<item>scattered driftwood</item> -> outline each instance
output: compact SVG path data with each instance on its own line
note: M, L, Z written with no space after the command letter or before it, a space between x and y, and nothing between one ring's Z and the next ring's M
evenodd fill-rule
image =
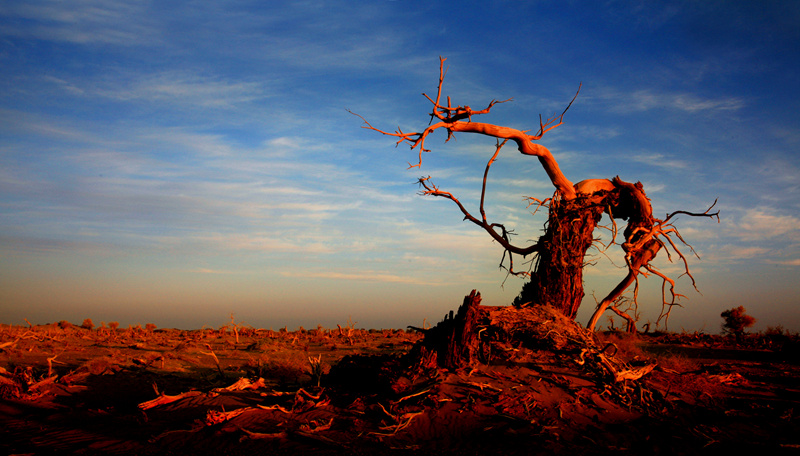
M16 340L0 343L0 351L2 351L13 347L22 340L27 339L35 339L39 340L40 336L36 335L33 331L28 330L23 334L15 339Z

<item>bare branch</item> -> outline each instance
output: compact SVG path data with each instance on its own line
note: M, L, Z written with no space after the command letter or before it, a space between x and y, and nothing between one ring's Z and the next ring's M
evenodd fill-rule
M537 244L522 248L514 245L509 242L506 229L502 224L494 223L490 224L473 216L463 205L458 199L449 192L443 191L434 185L430 180L430 176L419 178L418 183L425 189L421 194L442 197L448 199L454 202L464 215L464 220L467 220L481 227L508 252L526 256L539 250L540 246ZM500 228L502 233L498 233L495 228Z
M471 120L472 115L488 114L495 104L504 103L512 100L511 98L502 101L492 100L485 109L477 111L472 110L469 106L464 106L452 107L449 95L447 98L448 106L441 106L440 101L444 77L446 74L446 69L444 69L444 61L447 59L440 57L440 72L439 81L437 89L437 96L435 101L425 93L421 94L433 104L433 111L431 114L431 124L434 117L439 119L447 123L451 123L465 119Z
M719 211L713 212L715 213L710 213L711 209L717 204L718 200L719 199L715 199L714 203L703 213L695 213L684 211L677 211L673 212L666 217L662 223L666 223L674 216L681 214L687 215L695 217L703 217L716 218L719 224Z
M481 192L480 205L480 211L484 224L487 221L484 207L485 195L487 180L489 169L497 157L502 147L506 144L508 140L504 140L501 144L498 139L496 147L496 150L494 154L487 163L484 174L483 179Z
M555 116L547 121L546 123L542 123L540 114L540 129L536 135L531 136L531 139L537 140L541 138L546 132L551 130L561 125L562 125L564 116L573 103L577 97L579 93L582 86L581 82L577 91L573 98L561 114L560 116ZM557 119L558 123L554 123Z
M511 101L511 99L500 101L493 99L485 109L475 110L466 105L453 107L448 96L447 106L441 105L442 86L446 72L444 65L445 59L440 57L440 73L436 99L435 100L423 92L423 96L433 104L430 124L421 132L403 132L399 127L393 134L373 126L361 116L349 111L364 121L364 128L378 132L384 135L398 138L396 144L409 143L411 150L418 148L418 164L409 164L409 168L421 167L422 153L431 151L425 148L425 139L437 129L444 128L449 132L446 141L451 138L454 132L469 132L494 137L500 140L511 140L516 143L519 151L525 155L537 156L553 184L565 199L573 199L576 195L572 182L565 177L553 155L547 148L532 142L540 139L544 133L561 125L565 114L577 97L581 87L563 112L544 123L540 120L540 129L536 135L528 135L525 131L479 122L472 122L472 116L476 115L489 114L492 108L497 104ZM439 122L432 122L435 117Z
M552 201L552 198L547 198L543 200L533 197L523 197L523 199L529 200L527 208L529 208L535 203L537 206L531 214L532 215L536 214L540 208L545 207L549 207L549 202Z

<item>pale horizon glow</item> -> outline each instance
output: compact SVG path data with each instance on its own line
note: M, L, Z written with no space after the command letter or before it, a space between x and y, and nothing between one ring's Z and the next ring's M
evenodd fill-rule
M496 105L481 121L527 130L538 128L538 118L562 111L581 83L581 92L560 127L542 137L570 181L615 177L642 182L658 216L677 210L702 212L717 198L721 222L681 216L675 224L700 257L689 257L699 294L685 275L677 281L683 307L673 311L668 330L719 332L721 311L742 305L757 319L756 332L779 325L800 332L800 112L800 28L800 6L790 2L663 2L615 1L601 5L537 2L474 3L455 9L442 2L253 2L227 0L210 4L160 4L115 0L72 2L36 0L0 5L0 321L4 324L100 321L190 329L236 322L263 328L334 326L351 320L366 328L399 328L437 322L475 288L487 305L508 305L524 283L497 268L503 251L446 200L417 196L416 178L429 175L476 213L483 167L494 151L493 139L462 134L446 144L442 133L429 138L421 169L406 169L418 153L364 128L354 111L384 130L418 131L427 124L430 105L420 93L436 93L439 55L449 59L444 91L456 103L482 108L494 99L513 101ZM515 228L519 244L542 233L543 213L530 217L523 196L546 198L554 191L539 163L507 146L489 173L488 218ZM586 269L586 297L577 320L585 325L595 304L625 276L618 247L605 256L589 250L595 265ZM652 277L642 283L640 325L658 317L661 282ZM676 279L683 270L661 253L656 265Z

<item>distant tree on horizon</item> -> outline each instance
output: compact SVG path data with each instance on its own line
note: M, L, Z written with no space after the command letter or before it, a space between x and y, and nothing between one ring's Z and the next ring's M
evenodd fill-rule
M752 327L757 321L754 317L746 314L746 310L744 306L739 306L722 312L721 316L724 320L722 326L723 334L729 334L733 335L738 339L742 337L746 328Z

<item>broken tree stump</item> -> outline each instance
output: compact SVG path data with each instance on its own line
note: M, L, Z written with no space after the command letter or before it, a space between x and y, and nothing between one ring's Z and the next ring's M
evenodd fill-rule
M426 330L422 343L418 346L419 352L413 355L418 356L422 365L426 367L436 367L448 369L455 369L469 365L477 355L479 350L478 325L482 313L480 309L481 297L479 292L472 290L471 294L467 296L455 315L451 310L444 320L431 329Z

